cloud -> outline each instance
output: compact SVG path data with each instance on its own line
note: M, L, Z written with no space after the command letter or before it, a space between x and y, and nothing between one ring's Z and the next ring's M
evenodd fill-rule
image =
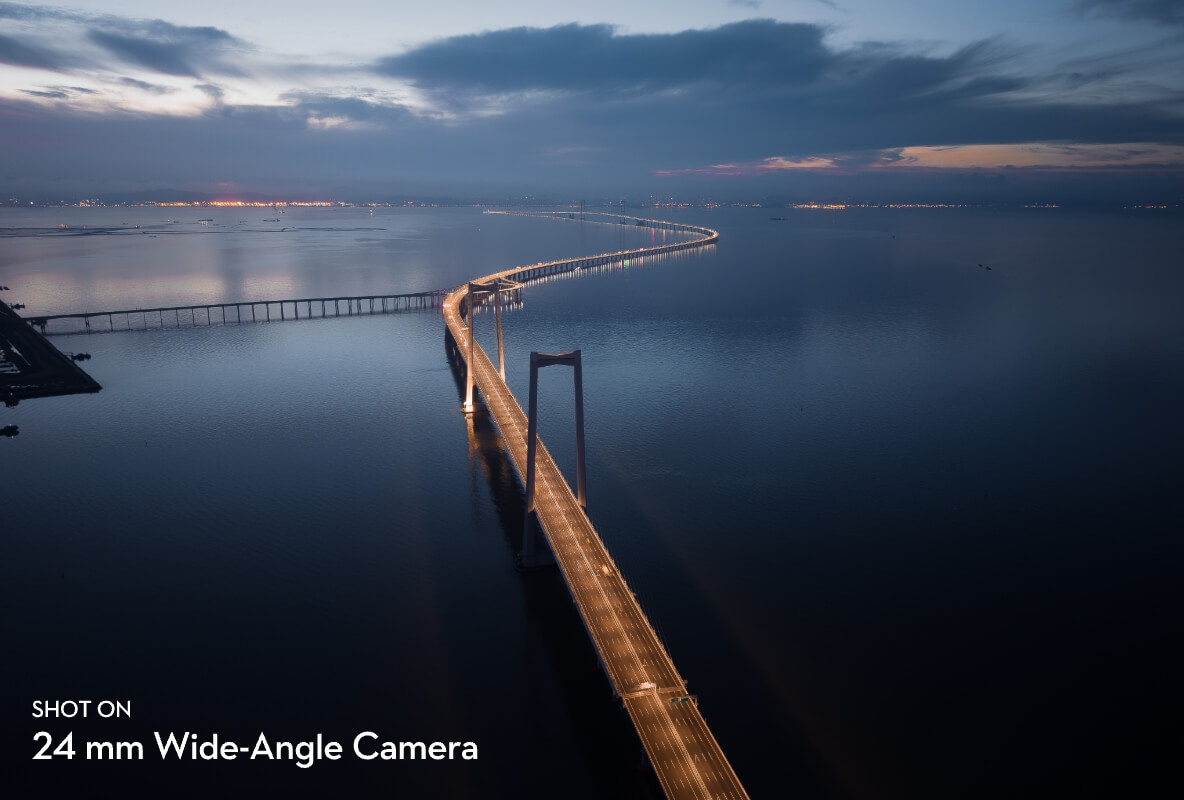
M0 19L14 22L0 36L0 66L53 71L91 80L110 88L119 85L119 75L131 73L136 81L152 75L206 79L215 75L242 77L242 58L254 50L249 44L219 28L207 26L180 26L161 20L138 19L108 14L95 14L48 7L0 3Z
M1184 25L1184 0L1078 0L1076 7L1078 11L1086 15L1099 16L1106 16L1135 21L1147 20L1166 25Z
M65 12L53 11L44 8L4 2L0 2L0 18L12 19L19 21L32 21L39 20L49 17L57 18Z
M217 108L222 106L225 93L222 87L216 85L215 84L197 84L193 87L200 91L212 100Z
M302 109L316 116L346 119L353 121L368 121L374 119L380 111L380 107L359 97L343 96L310 92L287 93L282 97L296 108Z
M97 91L86 87L66 86L48 86L38 90L20 90L25 94L36 97L41 97L53 99L66 99L72 96L80 94L87 95L98 95Z
M1025 86L1028 79L1004 71L1013 52L995 40L980 41L945 57L920 55L883 45L867 45L843 52L825 46L823 26L751 20L711 29L667 34L622 35L607 25L565 25L544 29L518 28L440 40L375 63L375 72L411 81L439 106L456 114L521 113L534 107L615 121L619 115L637 115L655 124L658 113L691 121L705 113L712 132L730 118L735 127L756 126L767 131L802 120L838 122L926 108L946 108L1015 92Z
M868 44L840 51L826 46L822 26L752 20L711 29L668 34L621 34L608 25L565 25L545 29L517 28L439 40L374 64L376 72L413 81L434 102L459 114L475 132L494 128L498 117L539 142L540 151L573 142L600 148L606 162L625 145L637 161L651 160L657 170L695 169L723 162L750 163L773 157L796 159L841 151L874 152L917 146L1088 139L1102 141L1177 141L1183 135L1177 118L1156 104L1114 99L1076 104L1063 98L1042 99L1036 89L1051 78L1015 68L1018 52L998 39L981 40L947 55L920 54L885 44Z
M21 129L0 127L0 150L22 147L21 174L58 170L80 181L105 169L122 180L138 173L182 183L185 174L277 190L298 180L390 186L451 180L468 185L636 186L724 177L738 182L801 182L822 176L885 175L956 165L978 153L1010 165L1013 152L964 149L1032 144L1133 146L1184 144L1184 93L1165 84L1150 92L1146 64L1165 57L1132 52L1050 65L1000 39L986 39L947 53L883 43L832 47L825 26L757 20L667 34L631 34L605 24L515 28L436 40L370 63L354 74L281 60L260 61L247 43L220 29L88 16L72 25L90 47L86 57L106 59L110 71L70 74L71 85L97 73L98 98L83 98L66 86L30 85L2 110L22 119ZM40 141L70 142L86 136L87 147L59 147L39 160L29 155ZM92 159L105 148L130 155ZM65 162L63 154L76 152L92 160ZM939 157L933 148L964 148ZM280 81L267 95L253 90ZM1085 151L1056 156L1067 163ZM1178 158L1179 149L1156 150Z
M227 65L223 58L225 54L243 49L246 45L225 31L212 27L182 27L158 20L144 22L120 21L120 25L128 30L111 30L112 20L108 18L105 26L90 29L88 38L122 60L167 75L190 77L201 77L204 72L213 71L225 74L239 74L239 69Z
M353 131L367 130L394 133L414 122L414 115L406 108L381 96L379 92L369 91L372 97L344 94L309 92L292 92L282 97L294 117L304 119L308 128L314 130L339 129Z
M692 30L671 34L617 35L613 26L568 24L545 29L515 28L440 40L377 62L373 67L378 74L408 79L425 88L445 92L489 94L541 91L588 92L650 92L702 83L767 82L771 76L784 83L810 82L830 57L822 42L823 28L812 25L753 20L706 30Z
M73 60L52 50L33 43L25 42L13 37L0 34L0 64L8 64L14 66L59 71Z
M915 147L823 154L801 158L772 157L759 162L721 164L703 168L663 171L661 175L744 176L800 171L855 174L864 173L870 168L881 170L902 169L915 172L918 168L961 169L968 170L1030 168L1045 170L1111 169L1117 167L1130 167L1144 169L1184 168L1184 146L1108 145L1076 145L1048 143L1016 145L975 145L932 147Z
M64 99L70 97L69 93L61 90L21 90L22 92L31 96L55 99Z
M118 84L156 95L162 95L176 92L174 88L151 83L124 76L118 79Z

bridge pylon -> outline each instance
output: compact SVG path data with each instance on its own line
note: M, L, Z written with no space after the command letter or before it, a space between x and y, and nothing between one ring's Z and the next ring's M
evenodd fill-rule
M574 382L576 429L577 479L576 499L579 505L586 509L586 480L584 422L582 391L582 362L580 349L560 354L530 353L530 371L526 470L526 495L521 562L525 567L540 562L535 540L534 527L531 523L531 513L534 509L537 433L537 404L538 372L540 368L552 365L565 365L574 367Z
M475 385L474 370L475 341L474 322L476 303L481 295L492 294L494 298L498 350L499 375L505 382L505 365L501 313L501 296L504 292L520 290L523 284L500 277L486 283L469 282L467 292L469 345L466 372L466 398L462 411L467 414L472 413L475 409L473 398Z

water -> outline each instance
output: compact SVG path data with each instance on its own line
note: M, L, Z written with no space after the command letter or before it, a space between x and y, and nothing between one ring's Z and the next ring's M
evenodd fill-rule
M758 209L670 211L665 216L720 229L718 246L674 259L534 286L505 318L509 385L525 398L528 351L584 351L590 513L701 704L702 711L753 797L1132 796L1168 777L1175 707L1166 702L1181 666L1171 636L1179 603L1178 410L1184 389L1180 218L1158 216L952 210L788 212L785 223ZM54 338L58 348L93 353L85 367L105 388L97 395L27 401L3 414L22 434L0 442L4 495L6 639L20 659L7 710L22 756L36 730L145 742L148 759L138 764L34 762L25 789L41 795L115 779L130 792L381 796L579 797L658 796L627 719L610 692L559 578L514 572L522 495L490 431L463 418L436 311L369 317ZM141 225L142 234L4 238L0 279L34 313L440 288L510 265L645 244L650 231L485 215L471 209L289 210L277 233L238 210L209 227L190 221L149 229L178 210L19 210L4 210L3 228ZM160 764L152 730L295 739L324 735L345 743L346 757L309 768L255 761ZM352 736L369 729L384 739L477 742L477 762L360 762L349 753ZM574 472L569 371L543 371L541 433L558 459ZM132 720L86 723L27 719L33 698L130 698ZM480 316L479 338L494 353L492 315Z

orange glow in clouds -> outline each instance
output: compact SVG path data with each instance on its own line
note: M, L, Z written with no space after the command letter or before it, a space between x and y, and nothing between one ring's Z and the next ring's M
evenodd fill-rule
M1184 166L1184 147L1167 145L1131 143L1123 144L1064 145L1039 143L1018 145L971 145L947 147L910 147L899 150L900 160L889 166L911 166L945 168L1080 168L1162 166Z
M791 171L842 172L924 169L1091 169L1157 167L1184 168L1184 146L1143 143L1096 144L1064 144L1032 143L1028 144L991 144L944 146L920 146L852 154L834 153L800 157L769 157L757 162L716 164L698 168L656 170L654 174L660 177L684 175L725 176L750 176Z

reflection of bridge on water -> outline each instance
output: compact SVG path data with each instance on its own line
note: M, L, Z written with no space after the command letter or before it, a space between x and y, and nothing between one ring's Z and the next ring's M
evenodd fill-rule
M583 509L583 481L577 498L544 446L534 435L534 426L506 384L503 367L496 367L472 335L473 312L483 297L492 298L497 310L502 290L517 291L517 285L566 272L709 245L717 240L719 233L702 227L622 217L638 224L697 234L693 240L514 268L491 274L449 293L443 304L446 325L467 365L465 412L474 411L473 386L481 391L487 409L500 432L513 465L527 492L556 562L617 695L621 697L668 797L706 800L747 798L746 792L699 712L697 702L687 695L685 683ZM530 557L532 529L524 532L524 556ZM499 312L498 329L499 363L504 361ZM559 358L564 361L578 360L578 351Z

